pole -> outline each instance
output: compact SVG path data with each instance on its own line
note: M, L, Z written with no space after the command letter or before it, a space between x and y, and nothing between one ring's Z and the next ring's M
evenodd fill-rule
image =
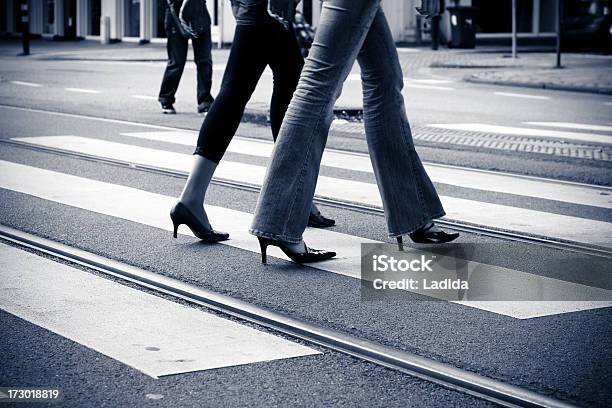
M218 41L218 47L219 49L223 48L224 38L224 1L222 0L218 3L218 28L219 32Z
M22 45L23 51L21 55L25 56L30 55L29 22L29 17L28 0L21 0L21 7L20 7L22 35Z
M517 57L517 27L516 16L517 12L516 8L517 8L516 0L512 0L512 58L516 59Z
M562 31L563 9L563 0L557 0L557 30L556 37L557 35L556 48L556 68L562 68L561 61L561 39Z

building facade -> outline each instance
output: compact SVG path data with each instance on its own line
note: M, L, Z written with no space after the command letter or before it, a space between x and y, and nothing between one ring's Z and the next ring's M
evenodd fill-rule
M110 41L129 41L138 42L163 41L164 36L163 17L166 0L28 0L30 15L30 33L61 39L75 39L79 38L96 39L107 36ZM555 35L557 0L518 0L518 31L520 37L551 37ZM478 7L477 22L477 38L502 38L511 36L511 0L459 0L460 5L472 5ZM419 21L415 9L420 0L383 0L382 4L388 18L394 38L397 42L414 43L427 31L426 23ZM231 43L234 27L234 23L229 0L206 0L213 22L213 39L219 43ZM20 30L20 0L0 0L3 4L0 8L0 33L17 34ZM316 28L320 7L320 0L303 0L299 7ZM443 35L448 38L450 23L446 12L441 25ZM592 0L566 0L566 3L584 3Z
M145 42L165 37L163 18L166 0L28 0L30 15L30 30L32 34L65 39L75 39L79 38L96 39L107 34L111 41L136 41ZM384 5L396 41L409 41L414 35L415 14L413 1L397 0L385 0ZM207 5L213 21L213 35L216 42L231 43L234 29L234 23L229 0L208 0ZM20 0L0 0L4 4L0 11L0 33L18 34L20 30ZM317 0L305 0L299 6L315 26L321 3Z

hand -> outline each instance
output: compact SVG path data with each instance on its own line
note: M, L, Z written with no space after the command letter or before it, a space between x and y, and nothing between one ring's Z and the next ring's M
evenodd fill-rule
M421 6L416 8L419 13L427 18L431 18L431 17L440 14L440 0L421 0Z

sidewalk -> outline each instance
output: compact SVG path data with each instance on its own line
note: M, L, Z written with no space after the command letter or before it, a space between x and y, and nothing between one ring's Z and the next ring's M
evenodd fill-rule
M513 59L507 54L491 56L472 60L433 61L429 66L439 72L454 71L455 75L460 74L463 80L468 82L550 89L607 94L612 94L612 56L567 53L562 55L562 69L556 68L556 53L525 53L519 54L517 59Z
M425 72L439 74L470 82L588 92L612 94L612 56L567 53L562 56L563 69L555 69L555 53L519 52L519 59L510 59L508 47L480 47L473 50L442 49L438 51L432 51L426 48L397 48L405 77L416 77ZM47 60L74 60L143 62L156 61L161 62L166 60L165 43L153 43L142 45L134 43L121 43L102 45L95 41L63 42L44 40L34 40L31 44L32 55L28 58ZM21 50L21 43L16 40L1 40L0 45L0 57L16 56ZM229 49L213 49L213 59L216 64L224 64L227 60ZM189 58L193 58L190 49Z

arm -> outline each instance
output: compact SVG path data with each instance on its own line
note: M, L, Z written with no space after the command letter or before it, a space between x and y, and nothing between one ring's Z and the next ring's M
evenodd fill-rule
M440 13L440 0L421 0L421 6L416 8L419 13L427 18L431 18L431 17Z

